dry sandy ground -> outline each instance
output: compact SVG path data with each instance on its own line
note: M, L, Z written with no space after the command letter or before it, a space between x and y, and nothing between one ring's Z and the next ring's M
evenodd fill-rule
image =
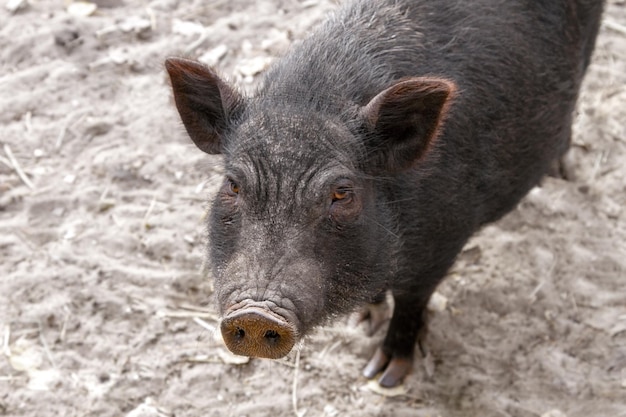
M307 338L298 355L280 361L254 360L238 365L210 331L216 327L211 279L203 274L205 204L220 178L219 160L200 153L185 136L172 102L161 62L170 55L200 57L216 64L242 85L250 86L259 71L335 6L329 0L98 1L99 8L89 16L61 1L29 0L13 13L0 4L0 415L15 416L415 416L626 417L626 42L626 6L623 0L610 0L598 45L581 98L571 159L575 180L546 179L508 217L484 230L470 242L440 292L448 302L432 313L428 358L418 362L399 396L387 397L370 391L360 372L383 332L371 339L342 321Z

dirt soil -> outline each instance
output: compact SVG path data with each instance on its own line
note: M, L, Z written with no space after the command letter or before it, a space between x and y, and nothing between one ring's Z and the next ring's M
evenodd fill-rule
M220 159L203 154L188 141L173 105L162 63L167 56L188 56L214 64L244 88L250 88L267 65L337 6L329 0L190 0L98 0L96 11L84 4L47 0L9 1L0 4L0 415L13 416L399 416L626 417L626 39L626 3L622 0L609 1L596 51L581 96L569 160L574 180L549 178L531 192L515 211L471 240L438 293L440 303L433 307L427 358L419 360L400 391L377 393L359 373L384 333L369 338L342 319L306 338L298 352L281 361L246 360L229 355L213 331L217 324L210 277L204 271L206 203L221 179Z

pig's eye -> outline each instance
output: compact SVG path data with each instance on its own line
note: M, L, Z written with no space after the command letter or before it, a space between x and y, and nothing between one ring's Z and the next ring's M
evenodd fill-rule
M354 195L354 187L351 181L345 180L339 180L331 190L331 203L340 203L344 204L348 203L353 199Z
M239 194L240 188L239 184L238 184L234 181L232 179L228 179L227 181L226 188L227 193L233 196L235 196Z
M356 220L358 218L362 208L361 199L359 193L355 188L355 184L351 181L347 179L341 179L334 184L330 191L330 198L331 202L328 211L329 219L339 231L345 225Z
M334 202L344 200L348 198L350 194L350 190L346 188L338 188L334 190L332 197L332 201Z

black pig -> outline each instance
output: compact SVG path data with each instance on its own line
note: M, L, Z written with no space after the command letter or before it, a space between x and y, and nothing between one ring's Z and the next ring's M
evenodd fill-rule
M472 233L510 211L568 149L577 94L596 38L602 7L602 0L349 0L335 15L269 69L255 95L245 97L208 67L188 60L168 59L166 63L179 113L190 137L203 152L224 155L226 177L213 203L209 226L211 260L225 343L236 354L274 359L288 354L296 342L314 326L360 305L381 303L389 289L396 304L385 339L363 372L369 379L382 372L378 382L385 387L399 384L411 369L416 341L425 326L424 312L427 301Z

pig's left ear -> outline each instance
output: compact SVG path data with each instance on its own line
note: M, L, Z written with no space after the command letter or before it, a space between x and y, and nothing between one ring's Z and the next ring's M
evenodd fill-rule
M359 110L366 134L367 164L374 172L398 172L411 167L426 154L436 137L449 107L451 99L456 89L454 82L443 79L414 77L400 81L378 94L366 105Z
M199 63L185 59L171 58L165 61L165 65L170 77L176 105L186 130L193 141L202 151L211 154L218 154L222 152L224 134L231 122L243 108L243 101L240 95L236 90L223 80L211 69Z

